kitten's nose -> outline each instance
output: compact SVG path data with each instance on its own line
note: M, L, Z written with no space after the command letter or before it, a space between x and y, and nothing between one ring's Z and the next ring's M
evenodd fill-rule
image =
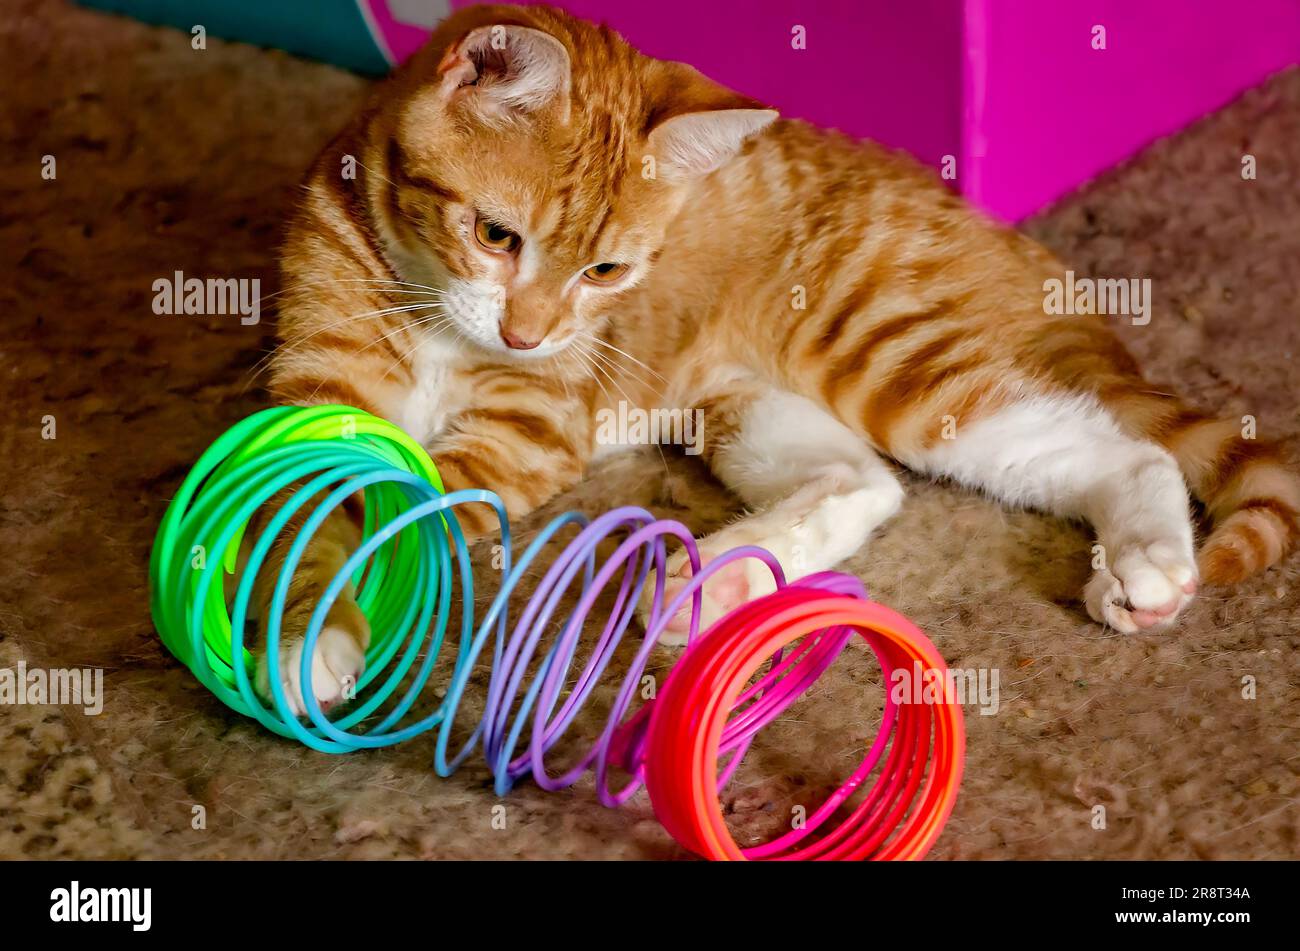
M513 332L502 327L500 333L503 340L511 349L528 350L536 348L539 344L540 340L528 341Z

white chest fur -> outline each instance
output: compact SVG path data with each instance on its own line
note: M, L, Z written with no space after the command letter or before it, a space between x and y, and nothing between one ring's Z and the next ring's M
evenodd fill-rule
M421 349L412 362L414 383L404 400L398 423L412 436L426 446L446 429L450 417L467 407L469 396L462 377L456 370L455 352L450 348L428 346Z

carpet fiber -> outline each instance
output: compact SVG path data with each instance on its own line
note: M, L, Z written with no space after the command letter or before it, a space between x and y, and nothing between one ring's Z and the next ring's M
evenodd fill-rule
M153 529L191 461L223 428L265 404L250 371L269 343L270 321L154 315L152 282L172 275L258 278L273 292L275 248L301 173L366 90L363 79L279 53L213 40L196 52L185 35L79 9L58 0L0 0L0 353L5 413L0 494L0 667L104 667L105 711L94 718L73 707L7 706L0 717L0 857L409 858L684 858L657 823L643 792L618 812L599 806L589 781L554 795L523 782L499 811L484 769L471 766L447 781L432 774L430 738L377 752L330 758L272 736L219 705L162 648L149 623L146 570ZM849 565L882 601L917 621L953 666L999 670L1002 706L990 717L968 707L968 761L961 796L934 858L1285 858L1299 855L1300 563L1294 558L1233 591L1208 591L1169 636L1121 637L1090 623L1076 600L1086 577L1091 541L1081 528L910 477L904 510ZM1152 377L1224 415L1255 415L1261 435L1295 439L1300 430L1300 268L1300 72L1293 70L1143 155L1026 226L1082 274L1152 278L1157 311L1149 326L1119 328ZM808 700L763 735L746 769L724 798L740 841L773 834L860 755L881 715L880 674L856 648L824 677ZM609 463L527 525L572 506L595 513L619 503L642 503L704 531L733 516L736 504L697 464L651 451ZM1258 180L1242 180L1241 157L1256 156ZM56 157L57 178L41 178L43 155ZM1097 804L1106 806L1105 829L1093 828ZM672 654L653 660L662 675Z

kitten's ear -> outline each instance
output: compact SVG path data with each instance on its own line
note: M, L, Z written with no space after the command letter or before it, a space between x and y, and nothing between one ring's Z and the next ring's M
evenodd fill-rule
M666 64L672 71L668 76L667 89L656 116L652 120L647 142L656 159L659 172L671 179L684 180L705 174L719 167L739 151L746 139L765 128L778 118L779 113L708 80L695 70L683 64Z
M746 139L770 125L779 115L774 109L727 109L717 111L689 113L665 121L652 131L648 141L656 157L660 172L673 178L685 179L705 174L719 167L738 152Z
M489 111L521 110L533 113L551 104L558 107L563 119L567 119L570 82L570 60L566 49L557 39L539 30L524 26L499 24L475 28L447 50L437 68L447 97L468 86L477 103Z

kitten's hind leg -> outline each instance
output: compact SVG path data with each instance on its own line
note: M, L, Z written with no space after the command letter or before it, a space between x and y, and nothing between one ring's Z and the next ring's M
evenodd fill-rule
M811 401L741 376L719 394L698 401L704 416L703 455L714 473L745 502L752 512L704 538L700 544L703 562L739 545L758 545L776 555L788 580L829 568L860 549L874 529L898 510L903 496L902 486L891 470L862 439ZM774 590L770 571L756 559L745 559L722 570L705 585L701 630L741 603ZM670 558L666 586L670 600L688 579L691 566L682 551ZM666 643L682 643L688 630L690 602L673 618L662 640Z
M1097 533L1099 564L1083 595L1091 617L1124 633L1166 628L1192 599L1197 579L1188 491L1175 459L1160 446L1125 435L1108 413L1089 397L1035 397L1024 399L959 428L952 439L941 440L906 462L921 470L984 490L1005 501L1091 522Z

